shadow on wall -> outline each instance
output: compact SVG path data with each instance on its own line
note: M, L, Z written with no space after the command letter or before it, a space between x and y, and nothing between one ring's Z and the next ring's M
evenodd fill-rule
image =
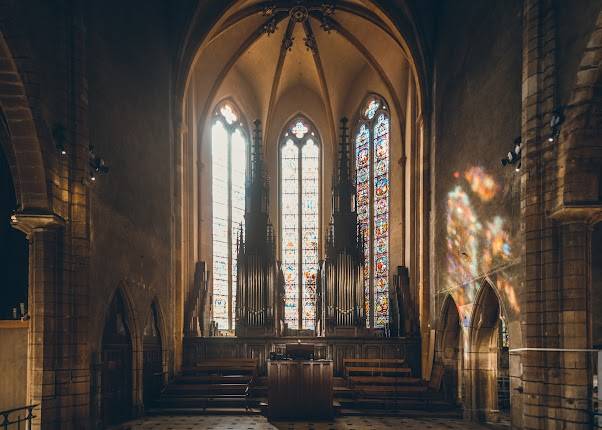
M447 249L446 260L447 266L443 293L449 293L457 304L463 327L469 327L474 301L484 276L496 272L492 280L505 302L510 313L518 314L520 307L515 287L517 283L512 268L519 261L511 221L503 213L500 202L502 195L501 188L492 175L479 166L472 166L463 171L453 172L453 185L447 195L446 230Z

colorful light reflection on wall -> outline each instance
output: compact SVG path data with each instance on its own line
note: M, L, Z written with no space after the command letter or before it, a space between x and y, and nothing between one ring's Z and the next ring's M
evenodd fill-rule
M485 276L489 277L503 297L509 312L518 312L520 308L515 290L515 282L509 268L517 261L512 238L511 222L500 213L500 187L492 175L479 166L473 166L462 172L453 172L453 184L447 195L446 214L446 261L447 267L444 284L444 292L451 294L458 308L463 325L468 325L476 296Z

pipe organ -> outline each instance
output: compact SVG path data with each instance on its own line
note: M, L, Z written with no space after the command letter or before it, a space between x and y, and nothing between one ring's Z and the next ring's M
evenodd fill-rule
M255 124L250 166L247 170L246 188L245 223L240 229L237 244L237 280L236 303L236 335L244 337L255 336L278 336L282 332L284 309L284 280L280 265L275 256L275 241L273 228L269 220L269 188L264 169L261 143L262 139L259 120Z
M344 336L361 334L366 325L365 290L363 277L364 263L364 247L358 228L355 195L355 184L352 176L349 149L349 137L346 117L341 122L340 150L338 155L336 176L333 181L332 200L333 213L328 234L325 260L321 263L319 281L319 301L316 326L322 336Z

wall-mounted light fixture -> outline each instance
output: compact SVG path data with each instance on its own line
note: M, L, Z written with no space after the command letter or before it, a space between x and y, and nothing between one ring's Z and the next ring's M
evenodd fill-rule
M66 144L66 129L63 125L59 123L55 123L52 128L52 137L56 148L59 153L63 156L67 155Z
M503 166L510 165L515 165L515 170L519 172L521 165L521 155L522 145L521 138L519 135L514 141L514 146L513 150L508 152L505 158L502 159L501 162Z
M89 156L90 178L91 181L96 181L97 175L105 174L109 172L109 167L106 165L105 160L98 156L94 152L94 148L91 144L89 150Z
M563 114L564 107L560 106L553 111L549 126L550 126L550 135L548 138L548 142L554 142L559 136L560 132L560 128L564 120L564 112Z

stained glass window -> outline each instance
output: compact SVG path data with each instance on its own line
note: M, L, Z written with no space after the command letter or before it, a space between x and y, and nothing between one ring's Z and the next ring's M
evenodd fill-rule
M318 247L319 227L319 177L320 151L314 131L309 135L310 125L304 118L292 122L280 150L281 184L280 202L281 212L281 254L285 283L285 321L290 329L315 329L316 292L316 285L319 255Z
M217 323L220 330L233 330L236 289L236 252L237 236L240 229L244 224L245 198L245 180L247 160L247 140L246 135L238 122L239 116L232 104L226 103L216 110L215 117L212 128L212 168L213 254L213 288L212 319Z
M389 150L390 118L386 105L382 99L372 96L362 108L362 118L358 125L355 140L355 157L358 219L360 229L365 245L365 264L364 271L365 301L368 318L368 327L384 327L389 321L389 197L390 193Z

